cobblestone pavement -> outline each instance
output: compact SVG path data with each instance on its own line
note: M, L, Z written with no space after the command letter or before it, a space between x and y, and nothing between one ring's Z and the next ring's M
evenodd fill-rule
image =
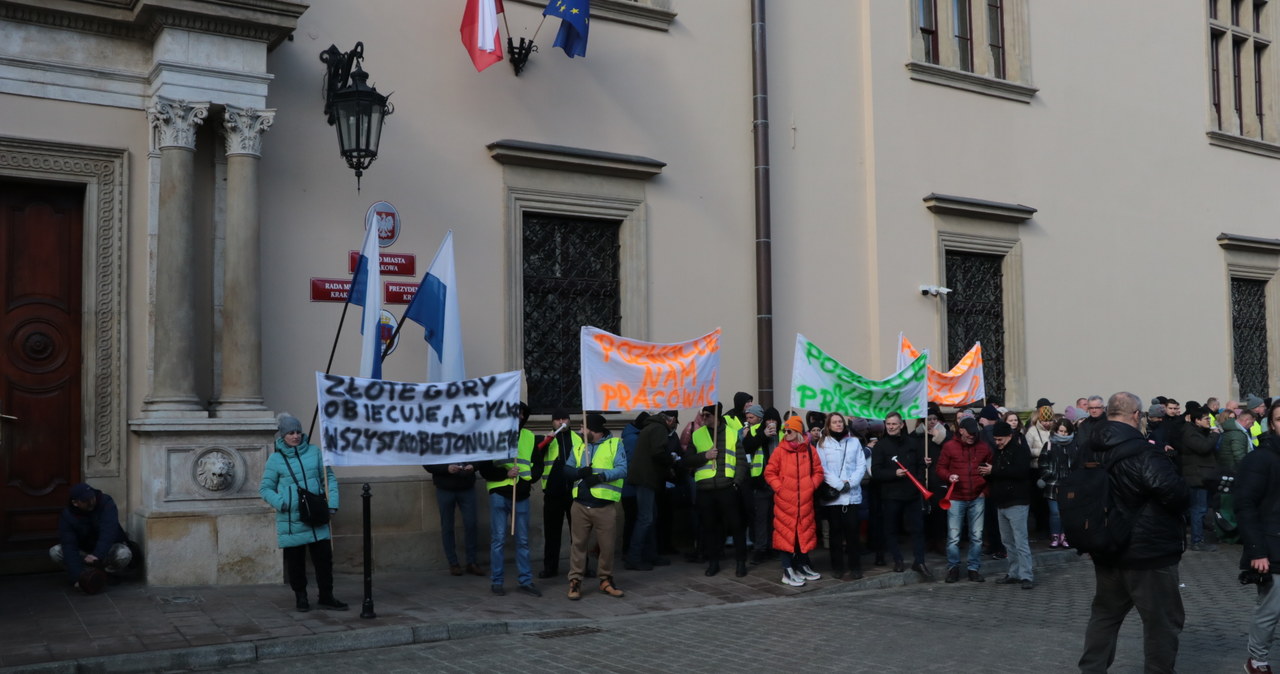
M919 584L895 589L791 596L645 615L601 618L586 625L600 631L556 636L549 632L501 635L417 645L267 661L229 669L237 672L308 673L321 669L334 672L470 672L517 671L523 673L585 671L628 672L821 671L897 673L927 670L952 673L1074 672L1093 590L1092 564L1070 563L1037 570L1037 588L1027 591L1018 586L968 582ZM1236 582L1236 545L1217 553L1187 553L1180 568L1187 615L1178 661L1179 671L1203 674L1240 671L1245 655L1245 634L1255 591ZM1122 630L1117 660L1111 671L1119 674L1142 671L1140 619L1132 612ZM587 594L582 602L605 599Z

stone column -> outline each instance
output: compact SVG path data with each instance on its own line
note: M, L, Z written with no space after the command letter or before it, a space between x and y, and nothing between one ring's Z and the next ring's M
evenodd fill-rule
M195 412L203 413L203 407L195 391L196 374L194 344L196 285L192 270L196 268L196 244L192 220L194 216L194 155L196 130L208 113L209 103L195 103L158 97L147 110L151 126L158 130L161 161L153 316L152 377L151 391L144 402L144 411L161 415L192 416Z
M224 283L222 322L222 362L220 395L215 404L216 416L261 416L264 409L261 382L260 235L258 174L262 136L273 123L275 110L259 110L226 105L223 122L227 159L226 224L223 274Z

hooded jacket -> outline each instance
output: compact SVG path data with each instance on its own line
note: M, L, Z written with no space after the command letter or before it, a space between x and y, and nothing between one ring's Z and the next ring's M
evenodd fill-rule
M1203 488L1206 480L1216 476L1216 462L1214 451L1217 439L1208 428L1201 427L1195 423L1182 423L1176 447L1181 457L1181 466L1182 474L1190 488Z
M987 494L986 478L979 474L977 470L980 464L992 462L992 454L990 449L980 438L972 445L964 445L957 434L953 439L947 441L943 446L937 465L936 473L950 490L950 475L955 474L959 476L951 497L952 501L972 501Z
M646 419L637 439L634 454L629 463L626 480L626 484L658 490L662 488L674 460L668 450L669 429L663 415L652 415Z
M1235 475L1239 464L1251 448L1251 443L1248 430L1244 429L1235 418L1228 418L1223 423L1221 440L1216 454L1217 466L1220 472L1226 475Z
M814 491L823 481L824 476L822 463L806 441L795 445L783 439L777 446L764 470L765 479L774 492L773 548L788 553L796 552L807 553L817 547L816 520L813 497Z
M127 542L127 536L119 523L118 508L110 496L94 488L96 500L93 510L86 512L69 503L60 514L58 526L60 543L63 548L63 557L70 580L74 582L79 578L85 568L80 552L87 552L105 561L113 545Z
M863 502L861 483L866 471L866 459L863 448L859 440L850 434L846 434L841 440L827 435L821 439L817 452L821 464L825 482L840 492L836 500L817 503L823 506L843 506L859 504ZM850 486L845 489L845 482Z
M336 476L331 468L323 467L321 452L317 447L308 443L308 437L304 434L298 447L289 447L281 437L275 441L275 450L267 460L259 491L263 499L276 510L276 527L279 547L284 548L309 544L330 538L330 526L326 524L318 527L313 527L302 522L298 514L299 501L297 487L302 487L316 494L324 494L327 481L328 503L330 510L336 510L339 506L339 491Z
M1094 449L1098 459L1110 465L1113 495L1118 508L1132 524L1130 542L1125 550L1115 555L1092 554L1094 564L1130 569L1154 569L1176 564L1182 555L1184 543L1184 529L1183 514L1189 505L1189 491L1187 485L1165 452L1146 441L1136 428L1119 421L1105 420L1096 431ZM1081 448L1078 461L1092 460L1089 451Z

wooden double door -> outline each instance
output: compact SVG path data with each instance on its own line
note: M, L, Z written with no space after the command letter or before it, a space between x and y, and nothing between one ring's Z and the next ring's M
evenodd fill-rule
M0 574L49 570L47 549L56 542L58 515L68 500L69 487L81 480L82 446L82 250L84 187L17 182L0 182L0 336L4 347L0 357Z

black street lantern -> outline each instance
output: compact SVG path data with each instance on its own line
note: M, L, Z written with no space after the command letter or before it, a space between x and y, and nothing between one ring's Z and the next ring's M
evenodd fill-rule
M377 158L381 131L385 117L393 113L394 109L388 102L388 98L367 84L368 76L359 63L363 60L363 42L357 42L353 51L343 54L333 44L320 54L320 60L328 66L325 81L325 111L329 124L336 127L341 154L357 176L357 189L364 170Z

